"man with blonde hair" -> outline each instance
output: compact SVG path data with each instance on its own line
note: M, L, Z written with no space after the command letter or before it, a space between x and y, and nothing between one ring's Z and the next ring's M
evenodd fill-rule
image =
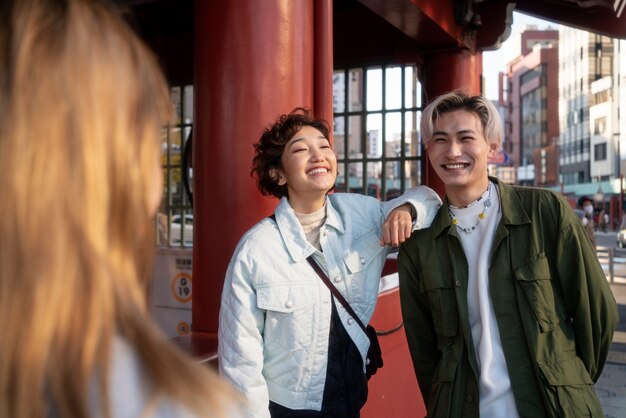
M401 247L399 257L400 291L405 328L417 378L430 417L498 418L604 416L592 385L601 374L618 318L616 303L594 250L574 212L560 196L547 190L510 186L488 175L488 162L499 150L503 134L499 115L492 103L482 97L453 92L435 98L422 112L421 131L430 162L445 185L446 197L430 228L416 231Z

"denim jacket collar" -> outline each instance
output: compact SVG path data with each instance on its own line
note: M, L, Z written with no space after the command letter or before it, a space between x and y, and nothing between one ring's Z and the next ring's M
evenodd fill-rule
M286 197L282 197L275 211L276 222L284 243L290 256L294 262L302 261L312 254L317 250L307 240L302 227ZM331 227L335 229L340 233L345 233L345 228L341 218L333 206L330 199L326 196L326 220L322 227Z

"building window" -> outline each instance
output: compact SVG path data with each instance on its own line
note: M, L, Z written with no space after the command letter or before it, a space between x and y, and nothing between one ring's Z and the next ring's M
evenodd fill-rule
M605 133L606 127L606 117L600 117L594 121L594 134L596 135L600 135Z
M334 73L333 86L334 121L333 126L334 149L337 155L338 173L336 190L366 194L383 200L387 200L401 194L408 188L414 187L422 183L423 154L419 136L419 127L422 105L422 89L417 77L417 66L383 66L336 69Z
M602 143L596 144L594 146L594 161L602 161L607 159L607 146L606 142Z
M157 224L157 245L164 246L191 246L193 242L193 215L191 197L191 184L192 176L189 162L191 156L190 151L193 120L193 85L178 85L170 87L171 96L175 117L173 123L162 130L162 166L164 175L163 198L156 218Z

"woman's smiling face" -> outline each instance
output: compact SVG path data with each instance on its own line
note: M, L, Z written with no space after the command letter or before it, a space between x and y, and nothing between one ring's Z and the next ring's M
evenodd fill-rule
M318 130L310 126L303 126L286 144L281 158L282 168L277 170L278 184L287 184L289 202L294 210L301 213L309 213L315 207L321 208L324 202L326 194L335 184L337 173L337 166L336 157L328 139Z

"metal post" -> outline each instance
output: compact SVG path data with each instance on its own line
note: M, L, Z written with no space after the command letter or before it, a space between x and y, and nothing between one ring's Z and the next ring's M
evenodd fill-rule
M619 214L618 212L617 217L619 220L619 225L616 225L616 229L619 231L622 227L622 218L624 210L624 175L620 173L619 178Z
M609 247L611 248L608 248L609 264L609 282L612 283L614 282L614 248Z

